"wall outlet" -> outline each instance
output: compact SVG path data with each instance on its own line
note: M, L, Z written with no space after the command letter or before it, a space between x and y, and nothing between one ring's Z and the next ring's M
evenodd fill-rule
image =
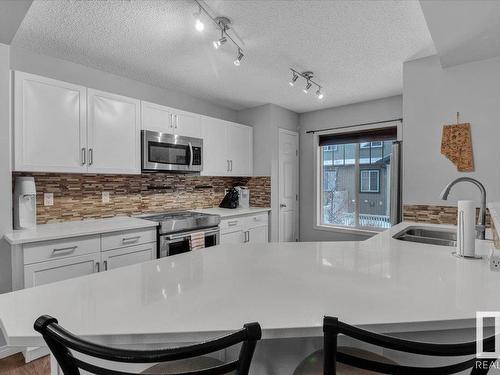
M44 193L44 206L53 206L54 202L54 200L53 193Z
M490 270L493 271L500 272L500 255L493 253L490 257Z
M102 195L102 203L110 203L110 193L108 192L104 192L103 190Z

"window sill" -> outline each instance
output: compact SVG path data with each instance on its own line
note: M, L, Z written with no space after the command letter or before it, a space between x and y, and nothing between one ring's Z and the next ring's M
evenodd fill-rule
M363 235L367 236L368 235L372 236L381 233L389 228L371 229L365 229L349 227L342 226L324 225L315 225L314 228L316 230L336 232L345 233L349 233L357 235Z

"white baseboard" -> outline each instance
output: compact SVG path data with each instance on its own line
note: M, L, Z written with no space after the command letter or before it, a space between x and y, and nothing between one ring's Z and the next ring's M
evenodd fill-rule
M25 358L25 362L28 363L34 360L45 356L51 353L50 352L48 348L49 347L28 347L23 350L23 354Z
M8 357L17 353L19 353L23 351L19 348L13 347L3 346L1 347L0 348L0 359Z

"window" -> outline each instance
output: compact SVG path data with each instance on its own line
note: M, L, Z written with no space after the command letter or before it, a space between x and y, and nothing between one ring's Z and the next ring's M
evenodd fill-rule
M380 193L380 174L379 170L360 170L360 193Z
M371 229L390 228L390 214L391 158L393 142L396 138L397 129L387 130L357 133L319 135L319 182L320 190L318 194L318 225L322 227L347 227L357 229Z

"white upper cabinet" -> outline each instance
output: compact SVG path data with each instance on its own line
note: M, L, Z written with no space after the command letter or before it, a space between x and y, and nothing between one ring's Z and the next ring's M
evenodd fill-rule
M88 171L92 173L113 173L140 174L140 101L135 99L96 90L88 89L88 150L87 155Z
M202 131L204 142L204 159L202 175L219 176L251 176L253 172L253 128L251 127L218 119L206 117L202 117Z
M141 101L141 117L142 115L141 128L144 130L148 130L161 132L166 133L173 133L173 114L170 108L149 102Z
M64 172L86 172L85 156L86 138L86 88L81 86L21 72L15 72L14 123L14 162L13 169L17 171Z
M164 106L153 103L142 101L141 103L142 115L142 124L141 126L143 130L149 130L197 138L201 138L201 120L199 115L192 113L177 110Z
M236 176L250 176L253 172L253 128L243 125L233 123L229 123L226 127L227 157L229 160L229 174Z
M226 152L227 143L226 138L226 122L214 118L204 117L202 121L203 153L203 168L202 175L211 176L223 176L229 174L229 163Z

